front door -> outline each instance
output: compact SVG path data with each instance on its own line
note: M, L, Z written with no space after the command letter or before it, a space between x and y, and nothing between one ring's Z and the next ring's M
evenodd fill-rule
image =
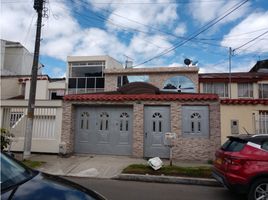
M164 135L166 132L170 132L170 107L166 106L146 106L144 112L144 156L147 157L155 157L168 158L169 156L169 149L168 147L164 145Z

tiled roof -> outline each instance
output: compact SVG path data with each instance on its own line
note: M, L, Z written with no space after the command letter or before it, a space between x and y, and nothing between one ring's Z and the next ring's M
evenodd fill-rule
M150 101L175 101L179 100L184 101L188 101L209 100L218 100L218 95L212 94L184 94L186 93L181 94L177 93L179 94L73 94L64 96L64 100L67 101L133 101L137 100Z
M238 72L236 73L231 73L231 81L234 82L256 82L262 80L268 80L268 73L249 72ZM208 73L206 74L199 74L199 82L229 82L229 73Z
M268 99L222 99L221 102L221 104L236 105L254 105L259 104L268 105Z

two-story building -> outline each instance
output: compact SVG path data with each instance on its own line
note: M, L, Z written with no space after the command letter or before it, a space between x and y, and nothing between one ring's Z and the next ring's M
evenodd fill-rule
M89 61L95 64L102 60L87 57L83 58L79 57L68 57L69 74L72 77L68 77L69 82L68 93L64 98L63 108L62 141L61 147L65 153L71 153L108 154L115 155L128 155L138 157L151 157L158 156L164 158L169 157L169 147L165 145L164 136L166 132L175 132L176 138L174 142L173 153L174 158L181 160L200 160L205 161L213 159L215 151L220 146L220 108L218 96L214 94L204 94L198 93L198 68L192 67L170 67L148 68L125 68L117 62L106 66L104 64L98 68L105 70L97 71L95 66L93 72L90 71L91 67ZM73 72L78 67L82 70L83 74L75 73L70 73L70 65ZM95 87L99 77L102 78L101 87ZM72 84L72 80L76 80L75 84ZM95 81L95 85L89 86ZM90 93L93 89L95 93ZM75 63L78 59L79 63ZM84 78L79 80L79 77Z
M1 92L0 118L1 128L7 128L15 137L11 146L11 150L18 151L23 151L24 141L24 137L26 126L28 100L30 89L31 75L30 77L33 60L33 54L29 52L21 43L1 40L1 77L0 81L1 89L0 94ZM51 78L46 75L41 75L42 64L39 64L37 83L35 109L35 114L33 126L32 151L39 152L43 152L58 153L60 141L61 133L62 109L62 99L65 94L66 86L65 78Z
M268 134L268 60L264 60L262 61L258 61L249 72L230 73L219 73L199 74L199 87L201 93L214 93L219 95L221 107L221 139L222 143L226 141L226 136L244 133Z

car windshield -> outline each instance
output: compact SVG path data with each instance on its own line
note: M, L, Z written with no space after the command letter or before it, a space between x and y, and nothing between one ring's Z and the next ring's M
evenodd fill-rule
M232 139L230 139L224 143L221 148L222 150L232 152L237 152L241 151L244 147L246 143L246 141L237 139L236 140Z
M4 191L9 188L17 185L26 180L27 180L33 176L33 173L28 169L24 167L9 157L2 153L0 153L1 165L1 178L0 176L1 191Z

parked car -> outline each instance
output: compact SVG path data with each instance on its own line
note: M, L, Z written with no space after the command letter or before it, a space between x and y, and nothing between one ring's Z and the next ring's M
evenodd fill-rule
M263 134L261 135L246 135L230 136L226 142L222 146L215 154L216 158L214 162L213 173L214 178L223 185L227 188L233 191L241 193L246 193L249 200L268 200L268 134Z
M44 200L70 200L74 199L89 200L106 200L103 196L93 191L83 187L77 184L62 178L58 176L46 174L29 168L25 166L21 163L10 156L6 154L1 152L0 154L1 160L1 199L4 200Z

